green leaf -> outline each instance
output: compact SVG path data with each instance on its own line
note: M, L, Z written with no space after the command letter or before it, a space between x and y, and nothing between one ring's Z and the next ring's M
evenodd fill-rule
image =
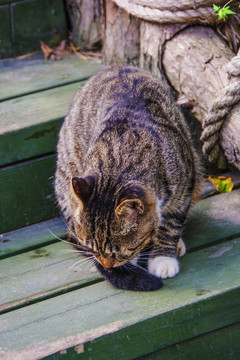
M236 14L235 12L230 9L230 6L226 6L228 3L226 5L221 8L222 7L215 5L217 4L213 4L213 11L217 13L216 14L219 20L223 20L225 21L227 19L228 15L232 15Z
M215 4L213 4L214 13L215 12L217 12L220 8L220 6L218 6Z
M226 14L237 14L235 12L230 9L227 9Z
M224 193L231 192L234 186L233 182L231 178L232 177L218 176L208 176L208 180L210 180L214 186L216 190L220 193Z

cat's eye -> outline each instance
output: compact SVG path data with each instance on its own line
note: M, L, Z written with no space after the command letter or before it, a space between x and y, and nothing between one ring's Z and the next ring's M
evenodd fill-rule
M89 246L93 245L92 244L92 240L91 239L87 239L86 241L86 245Z

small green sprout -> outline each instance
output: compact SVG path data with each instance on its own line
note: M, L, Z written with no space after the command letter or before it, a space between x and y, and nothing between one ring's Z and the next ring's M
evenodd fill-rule
M228 15L237 14L229 8L231 7L227 5L233 1L234 0L230 0L222 7L215 4L213 4L213 11L217 13L216 14L219 20L221 20L225 21L228 17Z

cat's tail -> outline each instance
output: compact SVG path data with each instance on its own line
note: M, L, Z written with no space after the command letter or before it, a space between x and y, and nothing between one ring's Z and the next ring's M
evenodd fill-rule
M96 267L103 277L116 287L120 289L128 290L141 291L151 291L159 289L163 286L161 279L149 273L144 269L138 266L131 265L131 267L123 266L108 269L103 267L100 263L95 263Z

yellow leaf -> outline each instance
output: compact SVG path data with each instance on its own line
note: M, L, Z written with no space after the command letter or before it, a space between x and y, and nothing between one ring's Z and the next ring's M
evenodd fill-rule
M231 178L232 177L218 176L208 176L208 180L210 180L216 189L219 193L224 193L231 192L234 186L233 182Z

